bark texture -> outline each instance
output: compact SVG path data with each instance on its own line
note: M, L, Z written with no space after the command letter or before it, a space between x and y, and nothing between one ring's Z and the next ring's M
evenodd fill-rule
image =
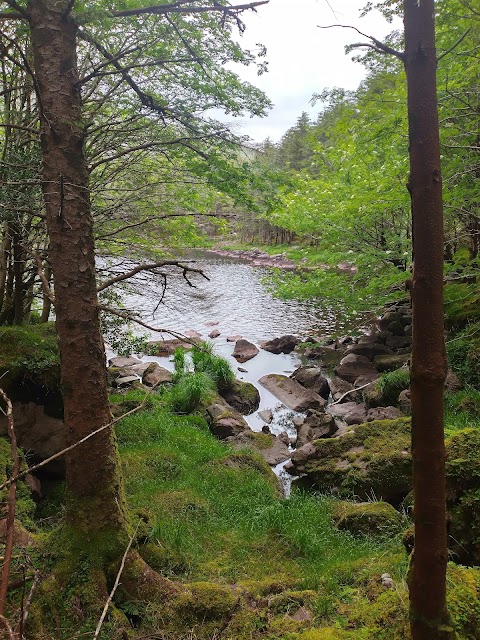
M413 336L411 386L412 410L412 446L414 469L415 517L415 545L412 571L410 577L410 608L412 636L414 640L440 640L452 637L447 624L446 597L447 535L446 526L445 483L444 410L443 392L447 368L444 343L443 300L443 225L441 170L436 84L436 61L434 15L434 0L404 0L405 37L405 64L407 76L410 153L410 186L412 202L414 261L412 296L413 310Z
M62 388L68 444L73 444L92 431L109 422L111 418L108 403L104 347L101 335L96 287L94 248L86 162L84 152L84 139L76 57L76 26L70 14L68 0L30 0L28 8L36 82L41 120L41 140L43 171L43 182L50 256L56 297L56 322L60 348ZM86 532L124 529L127 520L117 453L113 430L106 430L67 456L67 523Z

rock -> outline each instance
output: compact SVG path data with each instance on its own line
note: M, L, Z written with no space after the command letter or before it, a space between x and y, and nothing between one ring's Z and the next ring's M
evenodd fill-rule
M398 312L394 311L386 311L381 317L378 321L378 326L383 330L388 330L389 326L393 323L398 322L403 326L404 324L408 324L402 314Z
M221 334L219 330L215 329L208 334L208 336L209 338L214 339L220 336Z
M399 408L403 414L407 415L411 415L412 410L411 403L411 393L409 389L404 389L399 395L398 402Z
M34 475L29 473L25 477L25 482L31 491L32 497L35 502L39 502L42 498L42 489L40 480Z
M297 449L308 443L318 439L331 437L338 430L333 416L313 410L310 410L306 418L303 422L297 429Z
M401 531L402 523L402 516L393 506L385 502L374 501L358 503L350 502L340 502L335 504L333 510L333 521L338 529L351 531L350 533L370 536L381 535L385 536L394 534Z
M458 376L453 371L449 370L445 382L445 389L450 392L456 392L462 390L463 386Z
M260 378L259 383L267 389L289 408L295 411L301 412L310 409L318 409L322 408L326 405L326 401L312 390L307 389L291 378L277 374L269 374Z
M281 353L288 354L292 352L295 348L299 342L299 340L296 336L290 335L285 335L263 343L262 345L262 349L275 354L279 354Z
M269 409L267 410L263 410L258 412L259 417L265 422L268 424L272 423L273 417L273 412Z
M367 412L364 404L358 404L354 402L348 402L344 403L341 403L337 405L331 405L326 409L331 415L341 419L348 425L360 424L367 421Z
M291 618L296 621L303 622L310 622L313 620L313 616L311 612L307 609L304 607L300 607L296 612Z
M248 371L248 370L242 367L237 367L237 370L242 373L247 373Z
M396 354L392 355L382 355L374 357L374 363L377 368L380 372L386 372L395 370L399 369L409 362L411 355L409 354Z
M293 472L297 475L305 474L316 489L322 492L335 491L341 496L349 497L355 495L368 500L373 494L378 499L397 504L408 494L412 487L412 460L410 452L410 421L407 417L394 420L375 421L355 426L339 437L321 440L306 445L292 454Z
M300 427L301 427L305 420L305 417L301 416L295 416L292 418L292 422L293 426L298 429Z
M325 399L328 399L330 392L330 386L327 378L323 375L321 370L317 367L302 366L292 373L290 377L295 380L303 386L312 390Z
M291 453L287 445L281 438L269 433L260 433L251 431L246 431L235 437L232 443L236 447L240 446L252 449L257 453L271 466L275 466L290 458Z
M245 431L250 431L250 428L241 414L236 411L223 400L219 397L216 403L207 407L206 412L206 417L210 427L211 432L218 438L222 440L236 436Z
M355 389L354 385L338 377L333 377L330 383L330 387L332 396L334 401L346 402L357 401L362 401L362 391L354 392L353 390ZM339 399L348 391L352 391L352 393L350 393L341 400Z
M134 373L140 377L143 377L143 375L146 370L152 363L150 362L143 362L140 364L131 366L127 369L131 372L129 373Z
M329 346L327 345L307 345L303 351L305 357L309 359L322 360L323 363L328 364L337 364L341 359L345 349L339 349L337 344Z
M171 372L155 363L150 363L146 370L144 372L142 378L142 383L149 387L154 387L158 385L172 382L172 376Z
M45 414L45 406L32 403L25 404L14 402L13 407L14 424L18 447L29 452L32 460L36 462L45 460L65 448L65 429L63 420ZM63 475L65 470L64 456L54 460L46 466L44 470L55 475ZM5 415L0 415L0 435L7 435L7 423Z
M182 348L186 350L191 350L194 345L190 342L185 341L178 339L168 339L170 340L165 340L149 342L148 344L152 351L154 352L150 354L159 357L168 357L172 355L177 348Z
M263 424L261 431L263 432L261 433L270 434L271 432L269 426L266 424L264 426Z
M139 377L135 375L130 375L132 376L127 376L118 378L115 380L114 385L118 388L123 388L128 387L139 381Z
M393 589L395 586L394 580L392 578L388 573L383 573L380 577L381 584L388 589Z
M378 375L378 372L375 366L364 356L353 354L349 354L342 359L339 365L334 369L337 376L351 383L353 383L360 376L366 376L373 377Z
M220 391L220 394L229 405L244 415L250 415L258 409L260 402L260 395L258 389L252 383L235 380L228 389Z
M407 336L402 336L392 335L386 339L386 345L393 349L394 351L405 348L410 347L412 343L412 338Z
M393 353L392 349L383 344L376 342L372 341L371 343L363 343L359 342L358 344L348 347L345 353L347 355L351 353L363 356L370 360L373 360L375 356L382 355L391 354Z
M241 339L242 339L242 336L240 335L231 335L226 338L227 342L236 342Z
M395 407L391 406L381 407L372 408L368 411L367 416L367 421L371 422L375 420L394 420L403 416L403 412L399 409Z
M252 343L244 339L240 339L236 341L234 350L232 355L238 362L243 363L255 357L259 353L259 349Z
M126 367L130 367L135 365L139 365L143 364L142 361L137 358L133 357L114 357L109 360L109 366L122 368Z
M194 330L187 330L189 331L185 331L184 335L188 338L192 339L199 340L201 339L201 335L198 331Z

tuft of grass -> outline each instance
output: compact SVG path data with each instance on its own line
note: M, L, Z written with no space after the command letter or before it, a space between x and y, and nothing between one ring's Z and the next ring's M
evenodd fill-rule
M225 358L216 355L213 351L213 344L209 342L205 342L200 346L195 346L192 350L191 356L195 372L201 372L205 373L211 377L217 387L220 391L229 389L233 384L235 380L235 374L230 364Z
M382 373L382 374L377 384L380 392L385 401L391 404L396 404L400 392L410 387L410 371L406 368L401 368L393 371Z
M449 392L445 394L445 430L447 436L465 428L474 427L480 427L480 391L471 387L467 387L457 392Z
M194 411L202 402L207 403L214 399L216 389L215 384L209 375L203 372L189 373L179 378L176 383L169 392L169 400L171 405L176 412L184 414L188 414Z

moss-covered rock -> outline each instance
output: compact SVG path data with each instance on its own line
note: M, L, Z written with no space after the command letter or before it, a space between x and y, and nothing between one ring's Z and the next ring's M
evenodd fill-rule
M458 561L468 564L480 564L480 429L468 428L456 433L446 441L447 456L446 463L447 489L447 507L449 519L450 546Z
M333 510L333 519L337 528L350 531L351 533L371 536L380 535L388 535L396 533L401 529L402 521L402 516L393 506L385 502L366 502L362 503L344 502L336 503Z
M355 426L340 437L316 441L310 445L308 453L299 460L293 454L292 461L298 474L305 473L319 491L334 491L345 497L356 496L367 498L375 497L395 504L400 502L412 488L412 460L410 450L410 421L407 417L394 420L380 420Z
M181 618L182 622L201 622L221 619L230 613L236 603L236 599L231 590L215 583L205 582L198 582L187 585L186 591L178 595L172 606L177 613Z
M251 383L238 380L236 380L226 389L220 391L220 395L225 399L227 403L237 411L244 415L250 415L258 409L260 402L260 395L258 389Z

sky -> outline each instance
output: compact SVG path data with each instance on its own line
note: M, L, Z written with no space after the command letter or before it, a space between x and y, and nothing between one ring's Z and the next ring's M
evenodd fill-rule
M354 30L341 28L319 29L317 25L345 24L354 26L368 34L381 39L395 28L400 28L400 23L388 24L378 12L372 12L364 18L358 17L367 0L270 0L269 4L258 7L257 12L245 12L242 18L248 29L239 40L245 48L254 49L257 42L267 46L268 73L258 76L253 66L247 68L237 65L234 69L241 78L262 89L275 105L267 118L244 119L240 122L227 119L238 133L247 134L258 143L269 137L276 142L296 121L303 110L315 115L319 112L320 106L313 107L309 104L313 94L325 88L340 87L355 90L366 74L363 65L351 61L352 55L345 55L345 45L364 40Z

